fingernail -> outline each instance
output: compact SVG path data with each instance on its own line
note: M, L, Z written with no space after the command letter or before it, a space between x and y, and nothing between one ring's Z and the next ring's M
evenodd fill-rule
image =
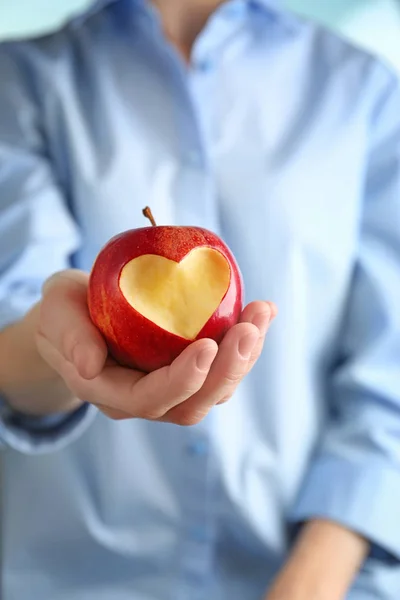
M216 350L208 348L201 351L197 356L196 361L196 365L199 370L204 372L208 371L216 355Z
M255 332L247 334L239 340L238 349L239 353L243 359L248 360L258 341L259 337Z
M271 318L271 312L269 311L264 311L256 314L253 319L252 322L259 330L261 335L265 334L268 328Z

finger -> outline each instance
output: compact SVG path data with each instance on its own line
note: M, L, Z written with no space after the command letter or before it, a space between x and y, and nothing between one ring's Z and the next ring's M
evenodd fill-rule
M196 423L203 419L214 405L232 394L246 373L249 360L260 336L258 328L249 323L240 323L229 330L221 344L216 358L213 364L208 377L201 389L186 402L173 410L166 418L171 419L175 422L187 422Z
M231 338L238 331L236 326L228 333L220 347L220 351L211 371L210 375L197 398L192 401L194 402L204 394L212 396L222 388L224 393L217 403L225 401L230 397L243 377L247 374L258 358L262 350L266 333L270 323L277 313L277 309L273 303L261 301L254 301L246 306L243 311L240 319L240 323L253 325L258 329L259 335L251 353L247 360L247 365L245 365L246 358L240 357L241 361L241 367L238 373L234 376L234 368L230 367L232 370L225 381L221 380L220 366L225 364L225 369L229 368L229 361L225 357L226 348L233 349L235 342L238 346L240 342ZM231 354L231 360L236 360L234 359ZM237 353L240 356L239 348Z
M270 324L277 314L277 308L273 303L260 301L255 301L246 306L241 316L240 322L246 322L251 323L257 327L260 333L259 338L249 358L245 374L246 376L256 363L263 349L266 334ZM224 404L229 400L234 390L223 397L217 404Z
M114 365L106 365L100 375L90 381L80 377L68 362L62 368L63 376L69 386L78 397L97 406L122 412L133 417L154 420L159 419L174 406L186 400L199 390L203 384L209 372L212 363L217 353L217 344L211 340L200 340L190 346L169 366L148 374Z
M255 301L246 306L241 316L240 322L246 322L251 323L259 329L260 333L260 337L253 351L248 363L248 372L251 370L261 353L265 340L265 336L272 321L277 315L277 306L271 302Z
M218 350L217 344L211 340L200 340L187 348L171 365L149 374L138 382L134 389L136 410L143 418L154 420L160 419L172 408L184 402L200 389L207 377Z
M215 391L212 390L216 376L220 356L213 366L211 374L201 392L177 409L174 409L166 415L164 420L176 422L200 420L204 417L215 404L221 404L229 400L235 389L238 383L225 392L222 392L223 396L219 400L215 401ZM247 305L243 310L240 321L242 323L250 323L256 326L260 333L259 338L255 346L247 363L247 367L242 376L243 377L248 373L257 360L262 350L266 332L271 321L277 313L276 307L273 303L260 301L256 301ZM221 344L221 350L225 344L230 344L230 336Z
M51 277L43 287L43 297L40 310L40 322L38 336L46 338L66 360L73 363L81 376L88 379L96 377L101 371L107 358L107 349L105 341L98 330L93 324L90 318L87 303L87 293L88 277L84 272L70 270L59 273Z
M46 362L56 371L60 374L71 391L81 400L88 401L82 387L82 379L74 366L65 359L44 337L40 337L38 343L41 355L45 358ZM132 418L130 414L99 404L93 403L96 407L108 417L114 420L120 420ZM107 363L114 366L116 362L109 360Z
M240 320L241 323L250 323L256 326L259 330L261 336L266 334L266 332L270 323L275 317L277 313L277 309L273 303L261 301L254 301L246 306L243 311Z

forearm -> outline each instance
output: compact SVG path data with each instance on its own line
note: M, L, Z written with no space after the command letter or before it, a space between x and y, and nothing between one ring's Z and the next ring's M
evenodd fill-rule
M39 305L36 305L23 319L0 332L0 393L12 409L25 415L40 416L73 411L81 405L80 401L72 395L62 380L41 357L36 347L35 340L35 333L39 316Z
M368 552L368 543L361 537L337 524L321 520L315 520L305 525L289 559L269 593L266 600L344 600L346 595Z

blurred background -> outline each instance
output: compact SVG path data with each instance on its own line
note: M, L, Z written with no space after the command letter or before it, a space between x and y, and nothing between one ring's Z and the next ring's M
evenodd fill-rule
M325 25L333 28L354 41L390 61L400 71L400 0L280 0L298 13L311 17ZM70 15L91 4L94 0L65 0L61 3L48 0L0 0L0 38L41 33L56 27Z

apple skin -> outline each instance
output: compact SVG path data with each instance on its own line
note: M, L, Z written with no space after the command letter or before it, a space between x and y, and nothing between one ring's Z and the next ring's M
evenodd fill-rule
M208 247L219 251L227 260L231 271L229 287L219 306L195 339L210 338L220 343L227 331L238 322L243 306L243 282L241 273L233 254L222 240L215 234L202 228L186 226L153 226L129 230L114 237L106 244L97 256L90 275L88 291L88 305L91 318L106 340L110 353L119 364L145 372L150 372L168 365L187 347L195 340L188 340L161 328L134 309L126 299L119 287L119 280L122 269L131 260L145 254L154 254L179 262L193 249L199 247Z

